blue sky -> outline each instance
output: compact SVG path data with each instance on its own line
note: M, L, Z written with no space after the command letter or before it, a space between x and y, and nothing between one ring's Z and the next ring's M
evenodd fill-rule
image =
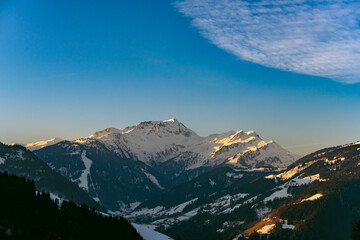
M108 127L123 127L147 120L160 120L176 118L201 135L232 130L253 130L266 140L273 139L293 152L304 154L321 148L360 140L360 50L359 3L350 0L345 4L341 1L303 1L239 1L192 0L180 1L43 1L5 1L0 2L0 94L1 108L0 141L7 143L18 142L30 142L57 137L72 139L87 136L95 131Z

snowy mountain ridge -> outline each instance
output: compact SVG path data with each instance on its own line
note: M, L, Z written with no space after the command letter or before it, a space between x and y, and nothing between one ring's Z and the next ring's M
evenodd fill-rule
M192 161L186 168L191 169L197 168L201 166L215 166L224 163L236 165L246 168L267 166L268 167L286 167L300 157L289 152L273 141L266 142L259 137L254 131L231 131L219 134L213 134L207 137L201 137L181 123L175 119L170 119L163 121L148 121L142 122L136 125L123 128L109 128L96 132L88 137L75 140L76 143L86 144L95 139L101 141L106 147L122 156L129 158L131 156L151 166L165 162L171 159L175 161L183 158L182 155L191 153L196 157L196 161Z
M148 121L124 128L109 128L96 132L89 136L72 141L64 141L33 151L37 156L44 161L53 169L88 192L90 196L111 211L121 213L131 211L135 207L172 187L189 181L215 168L227 166L233 168L246 170L256 168L281 168L286 167L297 159L297 156L287 151L273 141L266 142L253 131L231 131L220 134L213 134L207 137L201 137L181 123L174 119L163 121Z
M24 144L19 144L22 145L28 149L32 151L37 150L43 148L47 146L50 146L60 142L63 141L63 140L57 137L51 139L50 140L40 141L32 143Z

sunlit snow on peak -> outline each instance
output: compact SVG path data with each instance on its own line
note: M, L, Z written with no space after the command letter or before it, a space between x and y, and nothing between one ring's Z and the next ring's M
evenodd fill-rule
M51 139L50 140L40 141L34 143L30 143L26 144L25 145L26 148L32 151L36 150L49 146L53 145L62 141L64 141L63 140L57 137Z

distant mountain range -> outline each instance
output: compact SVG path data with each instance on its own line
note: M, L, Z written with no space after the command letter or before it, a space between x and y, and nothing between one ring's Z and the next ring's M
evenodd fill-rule
M71 141L63 140L57 138L26 145L37 157L37 162L42 160L49 166L47 169L60 174L86 193L110 213L124 216L129 220L152 228L175 238L179 236L184 239L240 239L253 234L253 239L258 239L256 233L270 239L350 239L351 223L360 217L360 142L351 144L323 149L302 158L287 151L273 141L265 142L253 131L233 131L201 137L174 119L163 121L146 121L133 126L119 129L109 128L96 132L88 137ZM12 158L17 160L15 169L30 165L21 163L22 156L32 153L19 146L13 146ZM13 169L4 163L10 163L9 156L0 153L0 168Z
M242 169L249 169L262 167L273 168L286 167L300 157L289 152L273 141L265 142L254 132L232 131L220 134L214 134L207 137L201 137L175 119L164 121L150 121L142 122L134 126L119 129L109 128L96 132L88 137L70 141L60 141L56 139L25 145L32 148L37 156L46 162L50 167L70 180L78 183L80 187L87 191L94 199L113 212L124 213L131 211L140 204L176 185L190 180L197 176L214 168L225 166Z

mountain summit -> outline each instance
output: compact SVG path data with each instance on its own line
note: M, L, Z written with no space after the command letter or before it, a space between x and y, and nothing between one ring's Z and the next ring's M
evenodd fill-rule
M50 140L40 141L34 143L22 144L20 144L26 147L26 148L32 151L40 149L44 147L52 145L60 142L63 141L63 140L57 137L51 139Z
M151 166L166 162L170 160L176 161L184 158L182 154L190 155L196 157L196 161L188 162L187 168L196 168L202 166L213 166L225 163L237 165L244 168L261 167L286 167L300 157L287 151L273 141L266 142L259 137L254 131L231 131L220 134L213 134L207 137L201 137L181 123L175 119L170 119L163 121L145 121L133 126L118 129L116 128L109 128L96 132L88 137L76 140L75 142L86 144L94 140L98 140L104 144L107 148L125 157L133 157Z
M273 141L265 142L254 131L231 131L220 134L213 134L207 137L200 136L175 119L161 121L147 121L131 126L123 128L107 128L94 133L90 136L72 141L62 141L33 152L55 170L72 181L76 182L96 200L108 209L116 211L120 209L124 210L124 206L132 208L170 187L189 180L216 167L226 166L245 170L259 167L282 168L294 162L298 157L284 149Z

